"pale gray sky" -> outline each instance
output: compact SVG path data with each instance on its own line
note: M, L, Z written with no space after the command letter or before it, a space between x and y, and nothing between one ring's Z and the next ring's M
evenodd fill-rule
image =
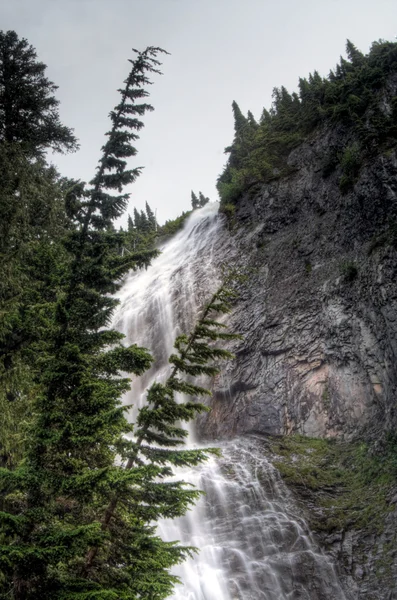
M82 147L77 154L58 157L54 159L63 174L87 180L92 177L108 125L107 115L118 99L116 90L128 73L131 46L142 50L148 45L162 46L172 54L163 60L163 74L151 87L151 101L156 111L145 116L145 127L137 144L138 154L135 165L145 166L143 174L131 188L131 207L143 208L146 200L156 210L160 223L190 208L190 190L195 189L216 200L215 183L225 161L224 149L233 138L232 100L236 100L244 113L249 109L258 117L263 107L270 108L272 87L284 85L291 90L296 89L298 78L316 69L324 76L336 64L348 38L366 53L371 42L380 38L392 40L397 33L397 0L81 0L0 0L0 22L2 30L13 29L35 47L39 57L48 67L48 75L59 87L60 110L63 123L74 128Z

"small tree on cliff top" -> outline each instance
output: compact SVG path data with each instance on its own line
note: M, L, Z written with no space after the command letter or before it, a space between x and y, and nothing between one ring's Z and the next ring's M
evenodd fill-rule
M191 193L191 201L192 209L194 210L198 208L199 206L199 200L196 195L192 190Z

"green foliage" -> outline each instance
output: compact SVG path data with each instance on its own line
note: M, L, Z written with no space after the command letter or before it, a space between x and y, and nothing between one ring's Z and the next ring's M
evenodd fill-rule
M286 169L285 159L291 149L297 145L301 139L299 133L295 131L288 131L287 124L287 117L288 109L283 105L293 106L291 110L295 110L296 99L289 96L284 87L281 92L274 91L274 105L270 114L265 110L260 124L256 123L252 116L248 119L240 119L241 112L236 103L233 103L234 114L238 116L240 122L235 124L235 137L232 145L224 150L230 155L224 171L218 179L217 186L222 203L235 203L244 191L252 185L261 181L269 181L280 176ZM295 117L290 117L293 122Z
M229 203L224 203L220 205L219 213L224 214L227 220L228 226L229 229L233 229L235 222L235 204Z
M7 229L2 236L2 248L10 255L20 248L25 252L34 250L33 261L25 278L13 277L12 298L3 297L7 312L6 327L2 335L2 358L7 386L20 379L15 393L8 387L5 400L16 407L7 422L8 429L22 410L25 422L13 447L21 448L20 436L30 441L22 444L23 461L6 461L14 470L3 469L1 491L3 514L0 521L7 525L2 529L1 594L19 599L54 596L67 584L63 582L66 572L76 580L80 577L78 564L92 545L104 538L100 525L103 508L119 476L114 465L119 443L130 429L118 396L129 387L128 379L118 373L127 366L138 375L151 364L151 358L147 351L134 347L122 349L120 333L105 330L116 302L109 296L120 286L120 278L129 268L147 264L151 256L143 255L125 258L118 255L120 236L111 229L112 220L121 214L127 199L125 195L111 195L107 190L118 189L135 178L137 170L127 171L121 157L136 154L129 141L137 137L126 130L126 115L141 114L151 106L135 104L136 99L148 95L141 89L148 81L144 71L155 72L157 48L148 48L134 63L120 102L111 116L113 124L96 175L88 189L79 182L68 186L65 220L69 227L57 229L62 235L62 242L54 245L54 229L46 246L43 234L50 226L47 212L41 224L39 210L53 193L42 194L39 186L50 181L44 166L34 182L27 176L27 187L15 187L12 180L17 165L18 181L23 173L14 156L5 156L10 162L10 186L4 190L3 210L8 210ZM33 214L34 228L29 227L27 239L20 235L21 216L26 217L25 207L41 196ZM26 386L16 370L20 368L22 351L31 359ZM29 172L40 164L26 160L23 143L21 161ZM139 129L142 123L135 118L129 125ZM14 266L19 271L23 263L19 255ZM28 149L31 154L33 142L30 137ZM110 345L114 348L108 356L106 350ZM29 285L33 268L34 284Z
M199 192L199 206L202 207L206 205L206 204L210 202L210 200L207 196L206 198L202 192Z
M356 264L352 261L346 261L341 263L340 268L340 272L345 282L350 283L354 281L357 278L358 274L358 268Z
M181 230L186 220L191 213L191 211L186 211L188 212L183 212L180 216L176 218L171 220L167 220L164 224L158 228L158 237L172 236L180 230Z
M221 176L218 180L217 187L221 200L222 204L234 204L242 194L246 188L249 182L246 171L231 168L224 172L225 177Z
M146 217L143 212L139 213L134 208L134 213L135 217L134 221L129 217L127 232L121 232L123 240L120 248L120 252L126 251L130 253L133 252L151 252L153 257L157 255L156 245L160 239L175 235L183 226L187 218L191 213L191 211L184 212L175 219L167 220L163 225L159 225L155 219L153 213L148 205L149 211L149 217ZM153 214L152 221L148 218Z
M352 188L357 178L362 161L361 156L360 147L356 141L345 148L340 158L340 164L342 171L342 176L339 182L339 186L342 193L345 193Z
M169 570L195 550L172 542L165 542L156 535L156 520L182 516L201 493L182 481L168 480L175 466L193 466L205 460L214 449L186 450L183 446L186 434L182 424L207 408L196 399L209 393L207 389L195 383L193 377L218 374L217 361L231 357L230 353L215 346L215 342L235 338L214 317L229 311L234 294L225 284L210 300L191 335L178 336L174 354L170 357L171 373L165 384L156 383L148 390L146 406L140 410L135 426L128 423L120 397L131 386L125 372L138 376L150 367L153 359L145 348L123 345L123 335L107 327L117 303L113 296L127 270L147 266L156 252L147 248L147 242L159 229L150 206L128 219L128 232L116 231L112 222L124 211L128 198L122 188L139 176L139 169L128 169L124 158L137 154L131 143L143 125L140 117L152 107L144 101L149 73L158 72L160 48L150 47L137 55L121 93L121 101L110 114L112 125L96 173L90 184L62 180L39 158L33 161L21 150L5 143L0 149L0 158L4 165L4 184L0 190L0 209L5 216L1 231L1 258L8 267L7 277L0 285L0 306L4 318L0 325L1 433L0 476L0 597L17 600L111 598L150 598L160 600L169 596L177 579ZM140 235L140 246L124 253L126 242Z
M392 436L387 440L381 453L377 453L364 443L345 443L299 436L291 436L272 440L270 445L278 458L275 464L288 484L313 494L312 499L320 510L311 512L311 524L314 529L329 531L351 529L363 529L367 534L380 533L384 523L384 519L390 510L389 499L397 478L396 439Z
M191 193L191 201L192 209L194 210L198 208L200 208L206 205L210 200L209 198L204 196L204 195L200 190L198 198L196 195L192 190Z
M237 104L233 101L234 127L235 133L233 143L225 149L228 159L223 172L218 179L217 187L222 204L234 203L254 183L271 181L275 177L289 173L288 157L292 149L311 135L313 131L324 125L340 125L357 141L347 148L341 158L342 175L340 181L341 192L345 193L354 185L360 166L365 158L376 154L393 143L397 134L397 97L391 97L387 85L388 79L397 69L397 43L381 41L373 43L368 55L362 55L349 40L346 47L348 60L341 58L340 62L327 78L322 78L316 70L306 79L299 79L299 94L291 94L283 87L274 89L271 111L264 110L258 124L250 113L245 118ZM324 164L323 175L328 177L338 165L337 156L332 152Z
M45 65L37 61L37 56L35 50L24 38L20 39L14 31L0 31L0 142L10 144L23 144L25 149L36 155L41 154L48 148L59 151L76 149L76 140L71 130L60 123L58 112L58 102L53 95L57 87L45 77Z
M162 225L157 224L155 216L147 202L146 205L146 214L142 211L139 213L134 207L134 221L128 216L128 231L123 233L123 241L122 248L129 252L144 251L152 251L154 257L156 254L156 244L163 238L175 235L183 226L185 221L192 211L185 211L179 216L174 219L168 220ZM198 197L192 190L191 195L192 210L205 206L210 200L200 191Z
M156 231L157 227L157 223L155 215L151 209L148 203L146 201L145 206L146 214L148 226L149 231Z
M0 32L0 170L2 175L0 189L0 266L2 274L0 287L0 464L15 465L20 458L26 434L26 418L31 410L31 401L38 388L35 375L40 367L38 363L39 341L46 326L55 296L54 291L62 274L62 263L68 259L59 239L72 227L64 208L63 197L67 181L61 179L53 167L49 167L42 157L46 150L66 151L75 149L77 145L71 130L60 123L58 112L58 102L53 95L57 87L45 77L45 65L37 61L36 51L25 39L19 39L14 31Z
M191 192L191 205L193 210L197 209L199 206L199 201L196 195L192 190Z
M47 325L58 286L62 277L64 264L69 258L59 239L70 230L71 226L64 209L63 198L65 183L52 167L48 167L41 158L31 161L19 144L0 144L0 167L2 174L0 190L0 266L2 274L0 284L0 464L14 465L20 457L24 435L25 418L31 410L31 400L36 389L35 374L41 367L38 362L40 349L39 342Z
M133 220L129 214L127 231L123 232L122 227L119 231L120 235L120 253L122 254L126 249L128 253L147 252L151 252L152 259L157 253L154 248L156 239L158 232L158 226L155 214L147 202L145 203L145 211L138 211L135 207L133 210L134 218Z

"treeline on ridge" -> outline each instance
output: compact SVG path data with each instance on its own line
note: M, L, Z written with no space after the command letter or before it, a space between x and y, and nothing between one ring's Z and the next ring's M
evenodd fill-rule
M123 244L122 248L132 251L145 248L154 248L157 241L173 235L181 229L191 212L206 205L211 200L200 191L198 196L191 190L191 211L183 211L179 216L174 219L167 220L163 225L159 225L156 218L156 215L147 202L145 204L145 210L138 211L134 206L133 213L133 218L128 214L127 228L125 232L121 226L119 232L123 237Z
M351 132L354 141L338 155L330 155L325 176L341 161L344 174L340 182L341 191L346 192L353 185L362 161L365 157L375 154L387 146L397 136L397 96L392 97L390 110L382 105L382 95L392 74L397 73L397 43L385 41L374 42L368 54L364 56L348 39L346 47L347 59L342 58L325 79L316 70L306 78L299 78L299 93L289 93L285 87L275 88L273 92L273 103L270 111L264 109L258 123L250 111L245 117L235 101L232 106L234 117L234 141L224 150L228 155L227 163L217 182L222 210L227 205L233 205L246 189L259 182L268 182L288 173L290 169L287 162L288 155L292 150L322 126L328 124L338 125Z

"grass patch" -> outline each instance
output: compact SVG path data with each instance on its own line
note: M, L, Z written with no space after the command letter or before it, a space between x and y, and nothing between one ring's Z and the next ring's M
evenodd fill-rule
M219 212L220 213L225 215L227 222L229 231L230 230L234 229L236 223L235 216L236 208L235 204L229 203L225 203L220 205Z
M277 458L273 462L288 485L295 487L299 495L310 495L310 502L318 509L310 512L311 525L315 530L328 531L351 529L364 529L369 533L378 533L382 532L385 515L391 510L389 501L393 488L397 482L397 438L391 438L386 442L382 453L374 454L365 443L350 444L321 439L309 438L302 436L291 436L276 439L271 442L272 448Z

